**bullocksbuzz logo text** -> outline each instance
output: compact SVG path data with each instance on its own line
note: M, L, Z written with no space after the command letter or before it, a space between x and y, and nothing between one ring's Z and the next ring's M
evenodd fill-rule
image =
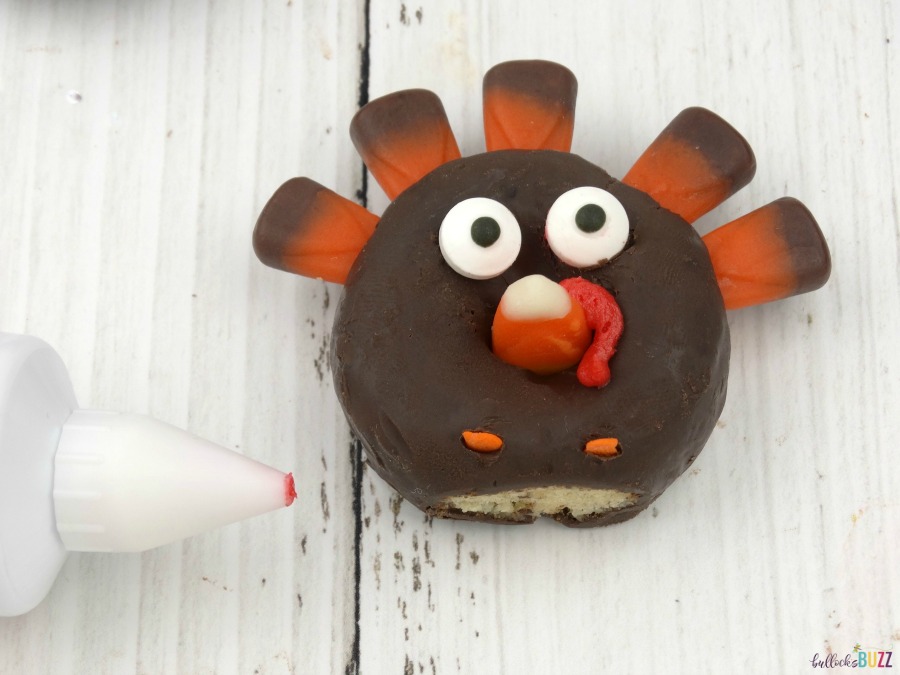
M843 655L831 653L822 658L817 652L810 661L813 668L893 668L892 659L893 651L863 649L858 642L854 647L852 653Z

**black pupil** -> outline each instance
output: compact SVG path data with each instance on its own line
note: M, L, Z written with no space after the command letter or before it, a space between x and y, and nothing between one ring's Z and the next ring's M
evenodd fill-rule
M485 248L491 246L499 239L501 232L500 226L495 219L488 217L479 217L472 223L471 230L471 239L478 245Z
M589 203L581 207L577 212L575 218L575 222L579 229L587 233L598 232L606 222L606 214L603 208L596 204Z

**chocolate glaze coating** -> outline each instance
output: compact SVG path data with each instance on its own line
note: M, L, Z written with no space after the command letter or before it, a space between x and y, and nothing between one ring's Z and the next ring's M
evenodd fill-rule
M542 486L578 486L615 489L638 494L635 506L578 521L564 512L555 517L566 525L591 526L627 520L644 509L693 462L711 433L725 401L730 345L722 298L703 242L687 222L578 156L560 152L511 150L487 153L452 161L427 175L392 202L350 272L335 322L332 361L336 391L352 426L365 445L369 464L410 502L434 515L462 518L473 516L439 506L446 497ZM625 329L611 362L612 382L600 390L579 385L573 370L541 377L499 361L489 349L492 316L507 285L533 272L558 280L580 275L614 293L623 313ZM546 214L557 197L571 188L587 185L601 187L616 196L628 212L632 233L626 249L605 266L589 271L573 269L556 259L543 237ZM499 200L514 213L523 231L522 253L503 276L487 281L470 280L453 272L440 255L437 231L451 206L471 196ZM470 429L487 430L504 438L503 450L489 455L470 451L460 441L461 432ZM585 442L596 437L618 437L623 454L607 462L583 453ZM529 522L534 516L526 515L509 522Z

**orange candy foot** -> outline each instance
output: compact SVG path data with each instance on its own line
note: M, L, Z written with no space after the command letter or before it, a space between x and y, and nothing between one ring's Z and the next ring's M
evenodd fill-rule
M503 441L501 437L495 434L488 432L467 430L462 433L461 439L465 447L473 451L481 453L493 453L502 449L503 445Z

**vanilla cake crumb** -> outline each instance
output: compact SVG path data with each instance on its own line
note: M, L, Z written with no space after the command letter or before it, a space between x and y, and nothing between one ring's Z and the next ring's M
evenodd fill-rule
M523 516L554 516L565 512L577 520L634 505L640 495L612 489L598 489L583 487L546 486L548 487L526 488L482 495L463 495L447 498L440 507L454 509L464 513L486 515L497 519L519 518Z

